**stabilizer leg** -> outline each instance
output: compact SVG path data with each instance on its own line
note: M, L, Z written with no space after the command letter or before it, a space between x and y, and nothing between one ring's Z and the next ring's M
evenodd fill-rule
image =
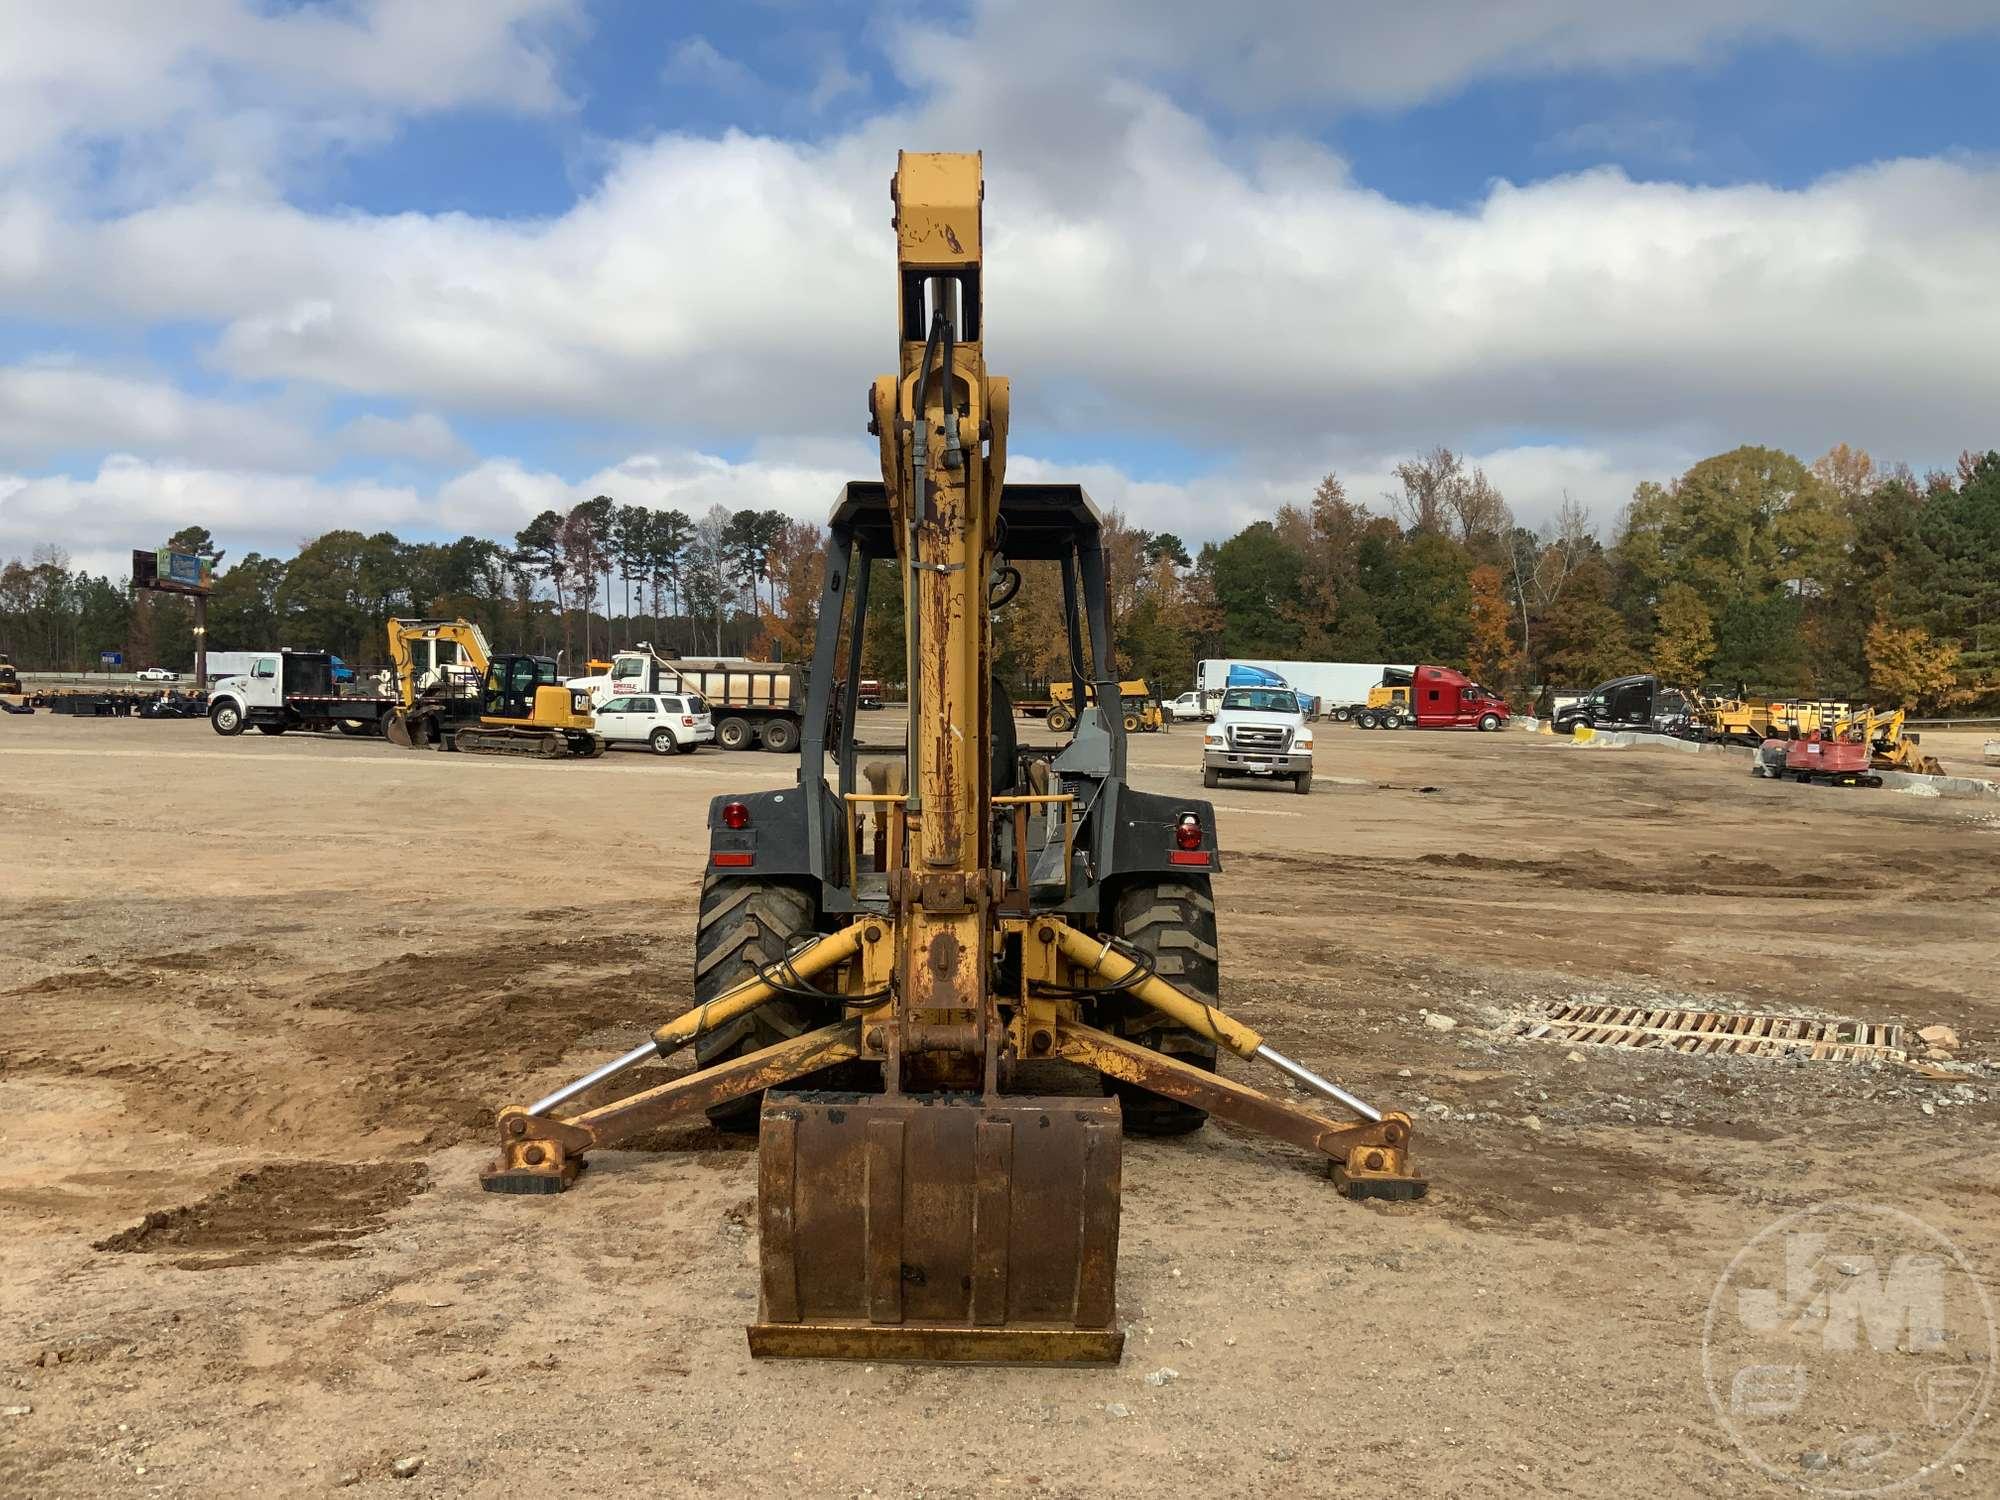
M1333 1158L1332 1176L1345 1196L1410 1199L1422 1196L1429 1184L1412 1171L1407 1157L1412 1125L1409 1116L1391 1111L1379 1119L1340 1123L1222 1076L1083 1024L1064 1022L1058 1026L1055 1050L1059 1057L1093 1068L1102 1074L1199 1107L1218 1117Z
M500 1154L480 1179L486 1191L521 1194L560 1192L573 1184L582 1169L584 1153L668 1125L706 1123L706 1110L735 1098L781 1086L795 1079L860 1055L860 1021L845 1020L693 1073L564 1120L513 1107L504 1110L499 1119Z

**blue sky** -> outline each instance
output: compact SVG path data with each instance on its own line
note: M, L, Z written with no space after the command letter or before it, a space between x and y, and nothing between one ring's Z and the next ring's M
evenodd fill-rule
M888 352L886 185L897 146L988 151L991 354L1017 384L1015 450L1024 465L1086 475L1102 498L1196 539L1225 533L1339 471L1362 499L1380 494L1398 457L1444 442L1486 466L1530 524L1574 496L1608 528L1633 485L1742 440L1816 453L1845 440L1921 468L1994 441L1990 249L2000 225L2000 118L1983 97L2000 61L2000 26L1967 0L1731 0L1627 17L1581 0L1416 6L977 1L956 5L493 0L456 11L406 0L195 0L161 17L76 5L30 16L0 69L0 368L0 556L53 542L83 557L116 557L129 537L195 518L269 551L332 524L389 525L409 535L512 532L532 511L614 485L644 503L821 509L839 479L869 463L856 393Z

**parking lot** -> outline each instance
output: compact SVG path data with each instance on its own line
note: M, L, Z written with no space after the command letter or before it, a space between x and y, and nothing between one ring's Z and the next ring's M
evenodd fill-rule
M605 1493L647 1468L662 1492L912 1496L1522 1492L1784 1493L1719 1430L1703 1386L1704 1313L1731 1257L1783 1213L1834 1197L1912 1205L1989 1271L2000 1222L1996 1052L2000 804L1757 781L1739 764L1663 751L1583 752L1543 736L1322 731L1313 795L1232 782L1214 792L1225 868L1217 880L1225 1003L1282 1048L1379 1104L1412 1111L1431 1196L1413 1205L1347 1203L1301 1152L1226 1128L1127 1145L1120 1291L1128 1349L1116 1370L1029 1370L751 1363L741 1329L755 1307L754 1146L702 1130L607 1154L568 1196L514 1199L478 1191L492 1113L628 1047L689 998L691 934L711 796L792 781L796 758L744 753L513 764L319 736L217 738L205 724L37 717L0 724L7 816L0 996L0 1404L30 1409L0 1420L0 1492L21 1496ZM1591 1000L1643 1009L1747 1010L1955 1029L1951 1057L1857 1064L1562 1045L1520 1034L1548 1005ZM1198 725L1133 741L1134 781L1200 797ZM1991 1494L2000 1448L1989 1424L1913 1493ZM1952 770L1976 763L1976 743L1930 737ZM869 717L871 739L899 732L895 713Z

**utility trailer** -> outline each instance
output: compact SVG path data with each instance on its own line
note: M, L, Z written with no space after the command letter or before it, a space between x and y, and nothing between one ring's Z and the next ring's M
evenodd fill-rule
M716 725L716 743L725 750L763 749L786 754L798 749L803 724L805 691L802 672L795 666L736 658L677 658L661 656L643 641L636 650L616 653L607 672L567 680L566 686L587 691L594 708L619 696L665 692L696 695L704 701Z
M335 679L335 659L330 652L286 650L258 655L249 672L225 678L209 690L208 717L216 733L232 737L253 726L266 735L276 735L292 730L338 730L351 734L379 733L384 720L401 706L399 698L343 692Z

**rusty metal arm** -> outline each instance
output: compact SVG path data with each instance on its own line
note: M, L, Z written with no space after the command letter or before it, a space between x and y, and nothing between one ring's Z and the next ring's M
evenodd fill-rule
M502 1111L499 1122L501 1154L481 1177L489 1192L558 1192L572 1183L584 1165L583 1154L665 1126L704 1120L706 1110L744 1095L763 1091L860 1055L860 1019L842 1021L686 1075L566 1119L555 1119L513 1106Z
M1422 1194L1428 1183L1411 1171L1408 1158L1411 1124L1409 1116L1394 1112L1363 1122L1339 1123L1179 1059L1097 1029L1067 1020L1058 1022L1055 1055L1113 1078L1204 1109L1217 1117L1332 1158L1336 1183L1346 1195L1413 1198Z
M537 1101L524 1112L530 1115L545 1115L602 1082L650 1059L668 1057L703 1033L720 1028L779 995L780 991L760 976L753 976L725 993L686 1012L655 1030L652 1039ZM879 941L883 933L880 919L863 919L836 933L826 935L790 956L786 972L801 980L809 980L856 955L864 941Z
M1266 1044L1260 1034L1205 1001L1190 996L1156 974L1134 979L1144 973L1143 966L1116 948L1110 939L1089 935L1052 918L1044 920L1036 932L1041 941L1054 943L1063 956L1076 966L1090 971L1108 985L1143 1001L1183 1027L1244 1058L1267 1062L1322 1097L1334 1100L1371 1123L1383 1120L1381 1111L1311 1069Z

